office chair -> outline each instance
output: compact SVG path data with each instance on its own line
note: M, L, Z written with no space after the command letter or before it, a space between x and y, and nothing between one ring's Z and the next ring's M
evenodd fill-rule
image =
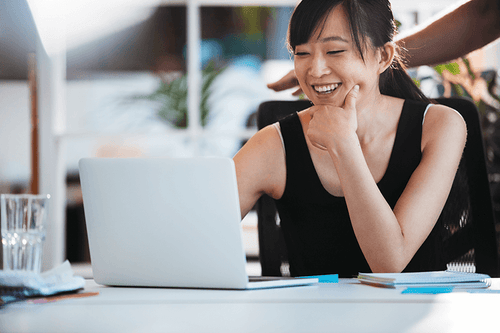
M445 233L443 240L446 261L448 269L463 271L475 271L488 274L493 277L499 277L498 251L490 191L486 166L482 133L477 108L472 101L462 98L439 98L436 102L453 108L461 114L467 123L468 133L467 142L459 168L449 197L446 203L438 223L442 223ZM289 276L286 247L283 235L280 229L280 222L273 199L265 195L258 200L256 207L258 217L259 255L263 276ZM299 111L311 106L311 102L304 100L296 101L270 101L260 104L257 113L257 125L259 129L277 121L288 114Z

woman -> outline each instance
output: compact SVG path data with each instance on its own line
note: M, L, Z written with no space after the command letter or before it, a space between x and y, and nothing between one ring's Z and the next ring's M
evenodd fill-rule
M362 271L391 272L418 270L446 269L440 255L439 229L434 227L450 191L466 140L466 126L460 115L448 107L430 104L403 69L393 39L395 27L389 2L385 0L303 0L296 8L290 21L288 43L294 55L295 73L301 88L314 105L260 131L234 156L239 189L241 212L244 217L263 193L276 200L289 256L291 274L295 276L334 273L350 277Z

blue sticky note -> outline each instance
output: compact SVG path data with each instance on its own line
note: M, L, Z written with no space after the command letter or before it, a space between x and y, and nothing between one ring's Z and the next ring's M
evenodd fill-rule
M402 291L402 294L432 294L449 293L453 291L453 287L409 287Z
M329 274L327 275L308 276L300 277L303 278L317 278L319 283L338 283L339 281L338 274Z

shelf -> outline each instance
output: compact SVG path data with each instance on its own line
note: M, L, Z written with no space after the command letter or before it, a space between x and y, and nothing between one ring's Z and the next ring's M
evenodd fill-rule
M224 138L247 139L251 138L257 131L256 129L238 130L216 130L212 129L208 130L201 130L196 133L187 129L173 129L163 133L139 132L70 132L57 135L57 138L64 139L96 138L131 138L138 137L163 138L180 137L201 138Z
M282 6L293 7L299 2L296 0L160 0L159 5L179 5L191 3L201 6L259 6L278 7Z

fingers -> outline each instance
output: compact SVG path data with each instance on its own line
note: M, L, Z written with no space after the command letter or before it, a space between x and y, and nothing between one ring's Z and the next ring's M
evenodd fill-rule
M275 91L281 91L296 87L298 84L297 78L296 78L294 70L292 70L284 76L279 80L275 82L271 83L268 84L267 87Z
M356 107L356 102L359 90L359 86L357 85L355 85L349 92L346 96L344 104L344 108L347 109L347 108L351 109L355 109Z

